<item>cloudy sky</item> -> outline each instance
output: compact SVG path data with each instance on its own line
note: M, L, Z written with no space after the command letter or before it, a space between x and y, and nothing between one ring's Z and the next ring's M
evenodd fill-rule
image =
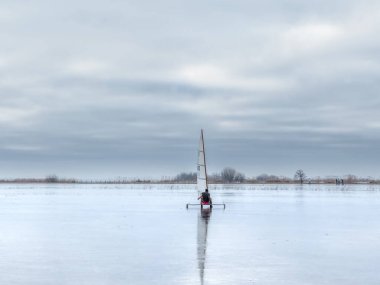
M195 170L196 151L200 129L204 128L209 172L216 172L230 165L251 177L264 173L292 176L299 167L309 176L341 175L352 173L363 176L380 177L380 1L251 0L212 1L82 0L50 1L0 0L0 178L25 177L43 177L51 173L66 177L100 178L129 177L157 177Z

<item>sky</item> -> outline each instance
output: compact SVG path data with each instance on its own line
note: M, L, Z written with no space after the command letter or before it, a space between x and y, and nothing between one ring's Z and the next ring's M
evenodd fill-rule
M0 178L39 177L55 174L61 177L94 178L136 177L149 178L171 176L183 171L195 171L200 128L204 128L208 173L218 172L224 167L233 167L250 177L265 173L292 177L297 169L303 169L308 177L351 174L380 178L380 1L270 0L266 1L242 0L180 1L78 0L54 1L0 0Z

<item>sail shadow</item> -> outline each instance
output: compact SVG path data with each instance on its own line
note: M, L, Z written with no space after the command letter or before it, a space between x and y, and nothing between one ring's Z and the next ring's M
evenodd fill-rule
M208 227L211 215L212 210L213 209L210 208L206 209L201 209L199 214L198 215L198 219L197 242L197 252L198 266L200 278L200 281L201 285L205 284L204 283L204 275L206 258L207 244Z

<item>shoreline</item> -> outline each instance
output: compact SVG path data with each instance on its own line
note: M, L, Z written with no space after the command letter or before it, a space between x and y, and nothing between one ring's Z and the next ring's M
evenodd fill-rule
M74 182L66 181L48 182L44 181L29 181L7 180L1 180L0 184L47 184L51 185L58 184L67 184L90 185L94 184L105 185L163 185L196 185L196 182L184 182L162 181L100 181L78 181ZM349 182L342 184L338 184L331 182L312 182L304 183L300 184L299 182L284 182L251 182L233 183L217 182L209 183L209 185L232 185L230 186L239 185L296 185L302 186L305 185L334 185L338 186L353 185L380 185L380 181L372 181L364 182L366 181L353 182Z

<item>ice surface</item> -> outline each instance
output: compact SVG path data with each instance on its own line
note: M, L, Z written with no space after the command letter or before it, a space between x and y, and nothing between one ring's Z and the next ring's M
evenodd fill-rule
M211 212L201 212L199 208L186 209L185 204L196 201L196 190L194 185L14 185L0 185L0 284L29 285L58 284L110 284L114 285L165 284L277 284L301 285L308 284L332 284L337 285L380 284L380 274L378 263L380 256L380 187L364 185L352 186L241 185L235 186L212 185L210 189L214 202L226 202L226 210L216 208Z

